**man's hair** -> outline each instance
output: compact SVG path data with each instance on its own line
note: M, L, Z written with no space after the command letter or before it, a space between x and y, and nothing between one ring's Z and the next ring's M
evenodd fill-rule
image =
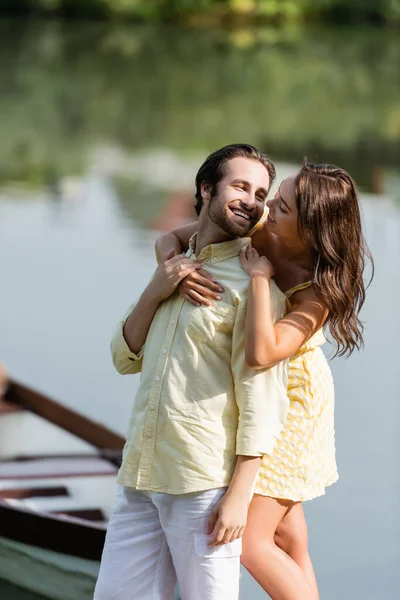
M196 186L196 201L195 208L197 215L199 215L203 204L201 193L201 184L206 183L211 186L211 197L216 194L218 184L225 174L225 166L228 161L234 158L241 157L259 161L267 169L270 182L268 192L276 176L275 168L271 160L264 154L258 151L254 146L247 144L232 144L223 147L209 155L198 171L195 182Z

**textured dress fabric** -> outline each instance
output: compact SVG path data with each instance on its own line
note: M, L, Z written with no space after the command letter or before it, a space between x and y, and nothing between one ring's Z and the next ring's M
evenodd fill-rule
M289 360L289 374L288 393L290 405L286 422L272 454L263 456L255 486L255 493L271 497L299 501L309 500L324 494L326 487L337 481L338 476L335 453L334 412L334 388L331 372L321 347L326 340L321 328ZM290 289L286 294L288 298L296 291L310 286L312 281Z

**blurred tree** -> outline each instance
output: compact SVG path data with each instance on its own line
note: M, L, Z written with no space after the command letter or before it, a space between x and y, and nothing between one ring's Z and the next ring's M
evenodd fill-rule
M0 25L0 78L3 90L0 100L0 112L4 115L0 151L0 176L4 179L53 179L58 172L71 173L87 169L87 161L93 149L102 146L124 149L128 154L161 147L186 152L219 146L233 140L251 140L278 158L300 159L304 153L325 160L329 157L346 157L348 168L364 174L366 180L373 164L398 164L399 160L400 118L398 103L400 47L395 35L370 30L354 32L350 37L346 31L256 29L199 31L168 26L134 26L114 23L85 25L51 22L17 26Z
M232 17L261 19L274 22L303 20L316 18L330 22L344 22L398 23L400 19L400 0L330 0L0 0L0 11L27 14L38 12L63 15L70 17L111 17L156 20L181 20L196 14L211 14L221 18Z

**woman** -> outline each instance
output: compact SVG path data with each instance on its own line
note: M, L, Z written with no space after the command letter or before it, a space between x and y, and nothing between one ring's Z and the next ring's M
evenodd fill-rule
M272 456L264 456L256 483L243 541L242 563L273 600L317 600L318 590L307 546L307 532L301 503L320 495L338 478L335 457L333 411L333 384L329 368L320 348L324 341L323 327L329 328L338 355L350 354L362 344L362 325L358 316L365 299L363 276L366 256L370 256L363 237L357 193L354 182L346 171L334 166L305 163L299 173L284 180L274 198L267 202L268 211L252 239L252 243L243 250L240 258L243 269L250 275L246 332L246 362L256 369L268 367L289 357L289 388L290 408L286 423ZM200 271L189 276L181 285L180 293L194 304L208 304L218 298L218 283L209 279L205 272ZM275 324L271 321L269 288L271 276L288 298L288 314ZM157 256L164 256L177 236L183 250L196 229L195 223L163 236L157 243Z

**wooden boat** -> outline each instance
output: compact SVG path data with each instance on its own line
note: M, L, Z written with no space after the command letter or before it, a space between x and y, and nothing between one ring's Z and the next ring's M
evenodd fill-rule
M10 380L0 401L0 580L31 591L39 597L54 600L88 600L92 598L104 541L107 524L114 498L116 474L120 464L124 439L103 426L88 419L52 400L14 381Z

